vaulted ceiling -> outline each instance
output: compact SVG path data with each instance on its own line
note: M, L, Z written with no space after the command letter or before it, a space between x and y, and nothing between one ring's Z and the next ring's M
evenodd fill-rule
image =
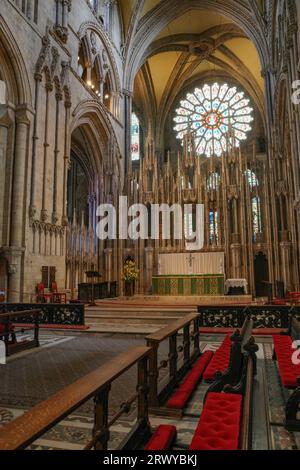
M262 112L264 105L264 81L262 77L260 57L254 44L238 24L214 10L205 10L191 9L172 21L163 29L159 33L146 50L141 68L136 77L135 83L134 96L135 103L138 108L151 108L153 113L158 114L167 113L182 91L192 85L208 79L231 79L246 90L258 107ZM136 0L120 0L126 32L138 11L140 16L137 21L141 23L152 15L152 9L158 7L162 0L148 0L141 2L143 6L138 10ZM262 0L249 1L245 0L245 4L255 3L258 12L262 13Z

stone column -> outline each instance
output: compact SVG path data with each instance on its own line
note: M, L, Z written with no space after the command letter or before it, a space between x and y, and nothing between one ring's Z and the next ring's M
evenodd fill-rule
M17 303L23 300L23 293L21 293L21 268L22 258L26 248L9 247L5 247L1 250L4 257L7 261L8 269L8 293L7 298L9 303Z
M68 226L67 203L67 192L68 188L67 184L68 178L68 172L70 168L71 162L70 158L69 139L69 133L68 129L69 125L71 103L68 99L65 103L65 129L64 136L65 140L64 147L64 165L63 188L63 195L62 212L63 210L62 217L62 226Z
M292 262L291 251L292 245L290 239L289 233L285 231L286 232L281 232L281 240L280 244L281 260L282 272L282 276L285 286L286 291L290 291L293 290L292 281Z
M241 270L241 256L242 256L240 240L240 235L238 234L232 234L231 255L231 267L232 275L231 277L235 279L239 279L242 277Z
M54 158L53 181L53 199L52 222L53 225L57 224L58 220L59 220L57 211L58 209L58 160L60 152L59 147L60 141L59 143L60 120L60 114L61 102L63 98L62 92L59 90L57 90L56 95L56 112L55 135L55 139Z
M106 248L104 251L104 267L106 275L105 277L105 281L107 282L111 282L113 281L112 277L113 263L113 249L111 248Z
M146 247L145 250L145 263L144 284L144 293L146 294L150 294L152 289L152 279L153 275L154 259L154 248L150 247Z
M24 245L24 226L25 222L24 213L24 207L26 203L25 183L26 167L28 148L28 138L30 121L28 115L28 109L25 107L18 107L16 113L16 126L15 149L12 190L11 226L10 247L5 249L7 259L9 266L9 287L8 298L9 302L17 302L22 299L21 286L22 256L25 250Z
M127 175L131 173L131 129L132 107L132 93L128 91L124 90L125 108L125 175Z
M48 152L49 144L48 140L49 130L49 96L53 88L51 83L47 82L45 86L46 93L45 114L45 118L44 141L44 150L43 173L43 183L42 198L41 221L46 222L48 218L47 207L47 188L48 166Z

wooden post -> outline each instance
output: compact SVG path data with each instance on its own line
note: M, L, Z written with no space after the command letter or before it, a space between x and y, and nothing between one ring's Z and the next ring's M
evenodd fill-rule
M102 433L95 445L95 450L100 451L104 451L108 450L108 444L110 435L108 425L108 420L109 406L108 408L109 400L109 394L111 386L109 385L99 391L94 400L95 408L95 419L93 431L93 436L96 436L98 432Z
M158 367L158 349L159 345L157 342L151 341L147 341L147 345L153 349L150 354L149 363L149 405L154 408L159 406L158 395L158 380L159 376Z
M34 323L35 327L34 332L34 340L36 344L37 347L41 346L40 345L39 340L39 313L36 313L34 316Z
M169 367L170 373L170 379L171 383L176 383L177 381L177 361L178 357L177 350L177 332L169 338L169 363L170 369Z
M137 415L138 422L144 422L149 424L148 415L148 357L144 357L138 364L138 382L137 386L138 396L138 417Z
M190 367L191 358L190 355L190 324L184 327L184 366L188 368Z
M194 353L198 355L200 355L201 351L200 350L200 333L199 320L199 316L193 321L194 327Z
M6 348L6 355L9 356L9 325L10 321L9 316L7 316L4 321L5 322L4 335L4 340Z

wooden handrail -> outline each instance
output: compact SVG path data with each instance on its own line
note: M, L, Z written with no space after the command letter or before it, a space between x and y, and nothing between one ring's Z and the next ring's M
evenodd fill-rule
M243 410L242 417L241 429L240 438L240 445L241 449L246 451L251 450L251 446L252 438L251 440L252 428L252 417L253 409L252 411L253 401L253 387L254 369L254 365L251 356L249 356L247 371L245 394L243 401L243 405L242 410Z
M300 322L298 321L294 318L293 318L291 322L291 331L292 329L291 333L295 332L296 336L300 335Z
M13 312L9 312L0 314L0 322L2 318L3 319L6 319L21 318L25 316L35 315L33 316L35 316L41 313L41 310L39 309L35 309L33 310L19 311Z
M196 313L192 313L187 316L184 317L164 328L160 330L154 334L147 336L146 340L149 341L161 343L162 342L185 327L188 324L197 319L198 319L199 315Z
M151 347L150 359L149 386L150 390L149 395L149 403L152 413L160 412L160 407L166 400L171 393L191 367L194 362L200 355L200 346L199 341L200 337L199 320L199 313L191 313L157 332L146 337L147 346ZM158 364L158 352L160 344L169 339L169 350L168 359ZM164 384L159 392L159 379L160 371L169 367L169 376L164 379ZM183 345L179 348L177 343L180 331L183 331ZM183 351L183 365L179 368L178 353ZM192 342L194 346L192 353L190 349ZM193 330L191 333L191 324Z
M21 450L27 447L50 429L69 415L90 399L102 391L108 390L111 384L125 372L137 363L148 357L151 348L145 347L137 347L118 356L110 361L102 367L98 369L69 386L35 407L0 430L0 450Z

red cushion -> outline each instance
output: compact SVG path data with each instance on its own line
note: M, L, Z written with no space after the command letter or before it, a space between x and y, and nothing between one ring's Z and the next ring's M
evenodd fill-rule
M204 371L211 360L213 356L213 351L205 351L200 358L191 371L187 375L185 379L178 389L173 395L167 403L167 408L180 409L184 409L190 397L197 386L202 376Z
M224 372L228 369L230 361L231 347L232 343L230 337L231 336L227 336L221 346L215 354L212 360L206 370L203 376L205 381L209 382L213 382L215 378L215 374L218 372Z
M176 427L167 425L160 425L157 429L154 434L150 440L147 444L144 450L147 451L161 451L170 449L171 445L175 440L177 436L177 432Z
M283 386L288 389L294 389L298 387L298 380L297 380L300 376L300 365L293 364L292 359L293 355L296 350L292 347L293 343L292 339L289 336L286 335L282 336L273 336L273 341L278 363L280 377L282 382Z
M290 292L288 295L290 298L298 300L296 299L300 299L300 292Z
M3 334L5 331L5 326L4 324L0 324L0 334ZM15 330L15 326L11 323L9 325L9 332L13 332Z
M238 450L242 408L242 395L227 394L221 393L209 393L203 410L201 415L200 420L190 447L191 451L210 450Z

